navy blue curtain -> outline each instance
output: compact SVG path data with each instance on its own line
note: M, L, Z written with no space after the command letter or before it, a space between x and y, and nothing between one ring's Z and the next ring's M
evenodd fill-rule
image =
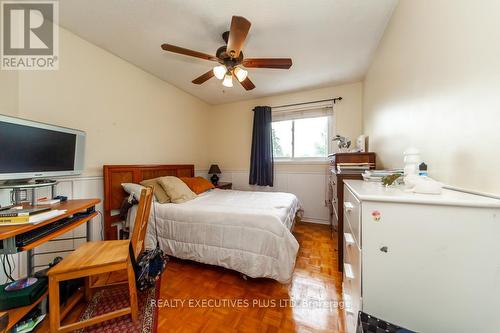
M267 106L258 106L253 109L254 115L252 144L251 155L249 184L253 185L268 186L273 186L273 175L274 171L273 158L272 133L272 120L271 107Z

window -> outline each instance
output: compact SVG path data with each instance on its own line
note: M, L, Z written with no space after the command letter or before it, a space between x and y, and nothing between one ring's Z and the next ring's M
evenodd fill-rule
M289 120L287 121L277 121L272 123L272 131L273 153L274 158L291 158L293 155L293 142L292 138L293 134L293 120Z
M332 107L324 107L320 108L316 107L311 107L298 109L277 110L273 109L272 135L274 160L322 160L326 159L328 155L333 116Z

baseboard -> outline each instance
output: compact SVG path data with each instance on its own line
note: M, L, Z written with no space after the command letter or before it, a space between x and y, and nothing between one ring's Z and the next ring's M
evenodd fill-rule
M302 217L301 220L301 222L310 223L326 225L330 225L330 224L329 220L318 219L307 217Z

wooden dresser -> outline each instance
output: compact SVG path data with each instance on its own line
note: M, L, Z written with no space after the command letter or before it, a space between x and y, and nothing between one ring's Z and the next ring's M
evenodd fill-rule
M338 248L338 269L341 273L343 270L343 232L344 228L343 221L343 210L344 180L349 179L362 179L361 174L343 173L339 173L337 170L337 163L372 163L375 169L376 157L375 153L369 152L364 153L336 153L329 155L330 164L329 177L329 195L328 204L330 211L330 222L332 226L332 233L337 230Z

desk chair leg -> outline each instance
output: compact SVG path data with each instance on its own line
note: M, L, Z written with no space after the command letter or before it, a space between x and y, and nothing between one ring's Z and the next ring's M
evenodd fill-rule
M132 321L137 321L138 317L138 307L137 294L135 276L134 270L130 262L127 267L128 282L129 286L130 304Z
M92 276L88 276L86 277L85 278L85 300L88 302L92 299L93 293L91 286L92 280Z
M59 331L60 325L60 303L59 286L59 282L53 276L49 276L49 304L50 332L55 333Z

